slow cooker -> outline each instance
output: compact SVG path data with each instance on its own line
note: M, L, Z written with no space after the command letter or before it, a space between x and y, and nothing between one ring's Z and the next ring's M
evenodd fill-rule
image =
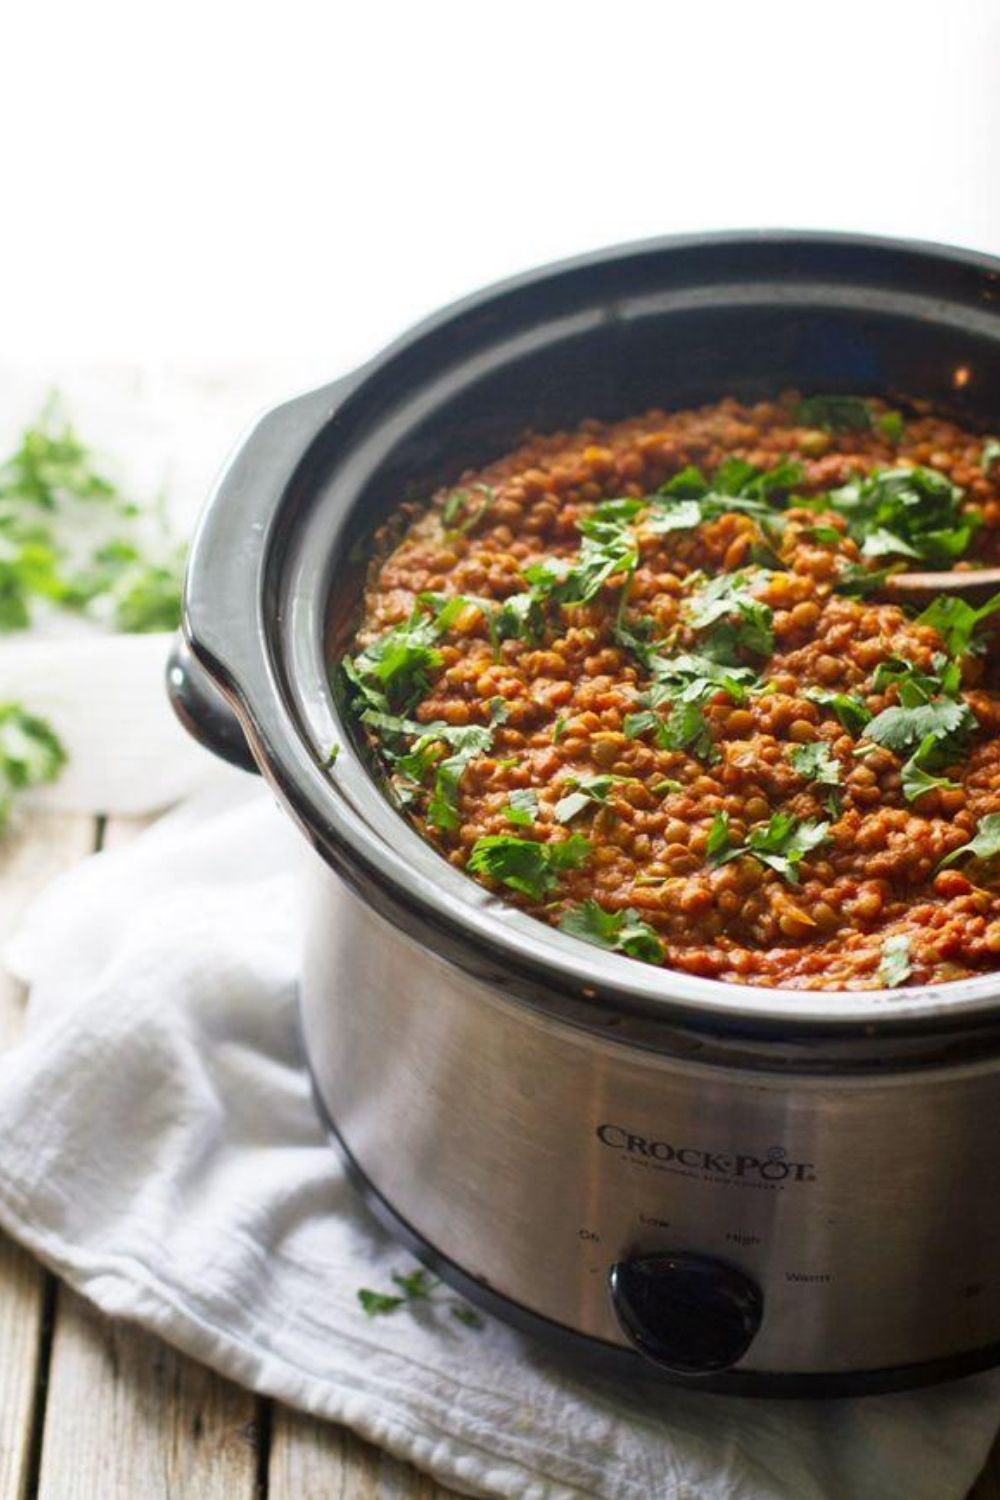
M523 1327L618 1368L737 1393L832 1394L909 1387L1000 1362L1000 975L899 992L807 993L737 987L653 968L582 944L514 910L443 861L392 808L336 688L330 664L349 644L376 527L402 500L422 498L535 431L734 394L753 399L786 388L921 396L985 429L1000 422L1000 261L940 247L837 235L765 232L668 239L613 249L533 272L465 300L426 322L353 374L269 411L244 440L209 501L189 557L183 633L168 674L175 707L194 734L227 759L263 773L312 848L303 899L310 906L301 991L303 1044L329 1134L378 1215L426 1262L473 1301Z

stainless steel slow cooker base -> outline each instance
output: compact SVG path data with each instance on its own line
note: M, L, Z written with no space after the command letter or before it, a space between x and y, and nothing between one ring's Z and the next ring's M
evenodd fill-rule
M485 983L402 935L310 856L308 933L302 983L303 1036L318 1102L344 1161L381 1220L463 1294L527 1330L612 1362L621 1371L741 1393L811 1395L886 1390L941 1380L1000 1362L1000 1090L996 1057L918 1055L908 1063L840 1059L834 1072L792 1052L660 1031L657 1045L596 1005L589 1025L554 1018L505 993L502 976ZM611 1278L645 1277L653 1269L658 1295L637 1310ZM755 1304L745 1338L739 1318L748 1298Z
M978 1373L1000 1364L1000 1343L916 1365L833 1374L829 1373L734 1372L689 1377L653 1365L637 1352L578 1333L508 1299L467 1274L413 1229L380 1194L355 1160L323 1105L314 1081L314 1101L327 1129L329 1141L374 1218L426 1267L474 1305L552 1348L557 1354L620 1379L649 1381L655 1379L708 1393L790 1399L858 1397L925 1387Z

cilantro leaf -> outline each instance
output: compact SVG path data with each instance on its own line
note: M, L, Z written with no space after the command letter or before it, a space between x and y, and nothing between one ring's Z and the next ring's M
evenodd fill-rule
M799 402L793 413L795 421L802 425L821 429L830 432L871 430L872 422L871 409L866 401L856 396L834 395L813 395Z
M402 1306L406 1300L403 1296L380 1293L367 1288L362 1288L357 1291L357 1298L367 1316L373 1317L392 1313Z
M934 735L928 735L920 744L911 757L903 764L901 773L903 794L906 801L912 802L929 790L957 790L957 784L944 777L931 774L927 767L940 756L939 743Z
M839 761L831 753L828 745L822 739L810 743L793 745L788 750L787 757L796 772L806 780L814 782L819 786L836 787L841 783L841 769Z
M532 788L512 790L508 800L508 804L504 811L506 818L513 824L523 826L530 826L534 823L539 804L537 792Z
M956 595L943 595L936 598L916 619L915 624L928 626L936 630L943 640L948 654L953 657L958 657L968 651L974 634L979 624L1000 610L1000 592L979 608L975 608Z
M563 914L558 925L562 931L599 947L651 963L660 963L663 958L663 946L655 930L641 919L636 911L630 907L616 913L606 912L595 900L589 899Z
M775 645L772 625L773 613L769 606L756 598L750 591L753 577L742 571L720 574L701 587L694 596L689 607L688 620L694 630L704 635L706 653L718 661L735 662L741 650L758 657L770 656Z
M564 824L570 821L591 802L606 806L613 786L635 779L606 773L569 778L565 784L575 789L562 797L555 805L554 814L557 821Z
M912 973L912 965L910 959L910 939L904 934L896 934L886 938L882 947L882 959L878 973L881 983L887 987L897 987L905 983Z
M558 885L558 877L561 872L580 867L590 855L590 842L577 833L560 843L543 843L510 835L487 835L479 838L473 847L467 868L470 872L485 875L536 901Z
M855 696L841 692L836 692L816 687L806 689L805 696L811 701L830 710L844 729L851 734L857 734L868 724L872 716L863 700Z
M905 428L904 421L901 412L894 410L883 412L876 420L875 425L879 433L893 444L897 444L901 441Z
M863 478L855 479L828 494L822 504L846 517L851 537L860 543L866 556L897 555L912 557L945 567L966 551L978 521L974 515L960 510L964 492L945 475L934 469L916 466L877 470Z
M50 783L57 778L67 759L65 749L49 723L42 718L27 712L19 702L0 702L0 834L6 824L14 794L35 785Z
M994 437L987 439L984 443L980 459L980 467L983 473L989 475L992 469L1000 459L1000 440Z
M638 563L638 545L634 534L620 522L593 518L580 521L578 527L584 539L577 559L552 589L552 598L564 606L585 603L593 599L610 578L620 573L632 574Z
M409 712L426 694L430 685L430 673L442 663L441 654L434 645L440 629L435 618L424 613L418 604L407 621L389 630L366 647L354 658L343 658L342 667L361 704L383 712Z
M974 726L974 716L966 703L950 699L941 698L910 707L899 705L889 707L872 719L865 729L865 737L898 753L911 752L929 738L934 742L950 739L966 732Z
M728 815L716 814L709 832L706 853L711 864L723 864L744 854L751 855L773 870L789 883L799 884L799 864L808 852L829 841L829 823L809 820L798 823L790 813L774 813L767 825L751 830L743 846L734 846L731 840Z
M959 860L971 857L983 862L991 861L1000 855L1000 814L988 814L979 821L975 835L968 842L945 857L940 863L939 868L944 868L954 864Z

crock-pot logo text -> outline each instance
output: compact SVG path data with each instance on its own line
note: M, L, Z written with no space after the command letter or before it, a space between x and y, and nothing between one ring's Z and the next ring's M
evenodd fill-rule
M620 1152L640 1164L665 1166L670 1169L700 1174L718 1180L774 1185L796 1182L816 1181L816 1169L813 1163L792 1161L783 1147L773 1146L758 1154L712 1150L696 1145L675 1143L639 1135L621 1125L607 1123L597 1126L596 1135L603 1145Z

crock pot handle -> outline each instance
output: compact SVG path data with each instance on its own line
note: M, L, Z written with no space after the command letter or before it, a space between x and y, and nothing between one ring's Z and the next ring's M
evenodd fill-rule
M172 706L181 723L194 739L222 759L244 770L255 772L259 769L252 755L238 717L221 691L209 675L196 661L183 637L178 633L169 656L167 668L167 691Z

